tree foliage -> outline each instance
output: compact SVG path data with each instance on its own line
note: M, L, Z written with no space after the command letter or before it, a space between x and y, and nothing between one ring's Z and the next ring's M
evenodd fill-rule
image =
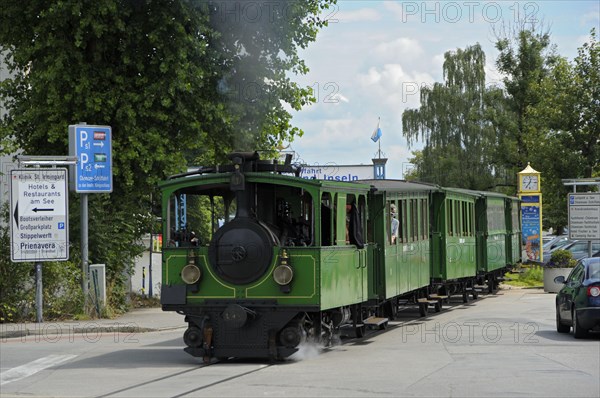
M529 108L530 119L541 127L545 133L542 140L538 143L540 150L530 156L543 172L544 182L542 186L545 202L544 217L547 224L556 227L565 226L567 222L566 207L566 199L569 188L562 185L562 179L587 178L600 175L600 45L597 40L595 29L591 29L590 40L578 48L578 56L571 62L564 58L557 59L554 67L535 89L541 99L536 105Z
M445 55L444 72L445 81L421 91L421 108L403 113L403 130L410 143L421 138L425 143L423 150L414 152L415 169L411 177L444 185L487 189L504 181L508 187L502 190L511 195L516 194L516 174L529 163L543 175L544 227L562 228L567 222L566 205L567 189L561 181L567 178L587 178L600 175L600 48L593 28L588 42L578 49L578 56L571 62L557 55L551 43L549 32L520 24L497 40L496 46L500 53L496 62L497 69L504 74L502 87L485 87L481 79L485 79L480 60L486 60L480 49L472 47Z
M496 61L496 66L503 75L504 96L498 99L501 103L502 111L495 113L493 121L497 138L496 152L494 156L498 165L507 169L508 173L515 174L526 166L545 132L539 121L529 115L533 108L539 104L543 97L537 88L553 67L558 58L555 53L555 48L551 44L551 37L549 31L544 30L543 26L538 27L534 24L528 27L523 23L513 26L511 32L506 32L497 37L496 46L500 53Z
M420 161L416 166L418 174L423 181L435 182L443 185L477 189L487 189L493 181L489 151L490 143L493 138L492 130L485 117L485 55L479 44L463 49L458 49L454 52L446 52L443 67L444 83L435 83L431 88L421 89L421 105L419 109L408 109L403 114L403 132L410 144L419 139L423 139L425 144Z
M299 86L291 80L290 74L307 73L307 68L297 51L315 40L318 30L327 24L318 14L336 0L277 1L264 3L181 0L102 0L83 2L76 0L3 0L0 10L0 47L14 76L0 83L0 98L9 112L0 121L1 153L18 148L28 155L68 155L68 125L80 122L112 126L114 191L111 195L90 195L90 259L95 262L107 262L110 278L122 278L140 248L132 245L149 226L156 184L167 175L182 171L189 165L219 163L231 149L268 149L285 140L290 140L303 133L291 124L289 108L297 109L314 101L310 88ZM70 200L71 226L78 225L78 199ZM70 235L76 244L78 235L75 228Z

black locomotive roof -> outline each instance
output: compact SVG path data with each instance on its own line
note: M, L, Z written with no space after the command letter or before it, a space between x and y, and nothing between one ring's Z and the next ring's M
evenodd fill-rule
M383 180L379 179L368 179L366 180L362 180L354 181L357 183L368 184L377 189L377 190L393 192L425 192L438 191L442 188L437 185L419 182L411 182L404 180L397 180L387 179Z

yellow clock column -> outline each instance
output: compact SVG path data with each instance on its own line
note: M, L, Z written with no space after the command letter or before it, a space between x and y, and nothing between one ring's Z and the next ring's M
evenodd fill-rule
M518 196L521 201L522 244L524 255L523 261L543 261L542 234L542 200L540 172L533 169L528 162L527 168L518 173Z

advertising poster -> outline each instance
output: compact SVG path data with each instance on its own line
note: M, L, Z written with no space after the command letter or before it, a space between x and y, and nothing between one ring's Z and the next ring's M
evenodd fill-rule
M540 214L540 210L539 206L522 206L522 244L528 260L541 261L540 254L541 254L540 247L540 231L541 225Z

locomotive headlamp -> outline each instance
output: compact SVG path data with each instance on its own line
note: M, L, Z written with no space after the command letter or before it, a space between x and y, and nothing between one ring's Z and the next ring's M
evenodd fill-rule
M288 265L280 265L274 269L273 275L275 282L280 285L286 285L290 283L293 277L293 272L292 268Z
M183 281L187 284L193 284L197 282L200 278L201 276L201 272L199 268L194 264L188 264L182 269L181 273L181 277Z
M288 257L286 251L284 250L281 257L280 265L275 268L273 272L273 277L276 283L281 286L288 285L292 281L293 277L293 270L287 263Z

